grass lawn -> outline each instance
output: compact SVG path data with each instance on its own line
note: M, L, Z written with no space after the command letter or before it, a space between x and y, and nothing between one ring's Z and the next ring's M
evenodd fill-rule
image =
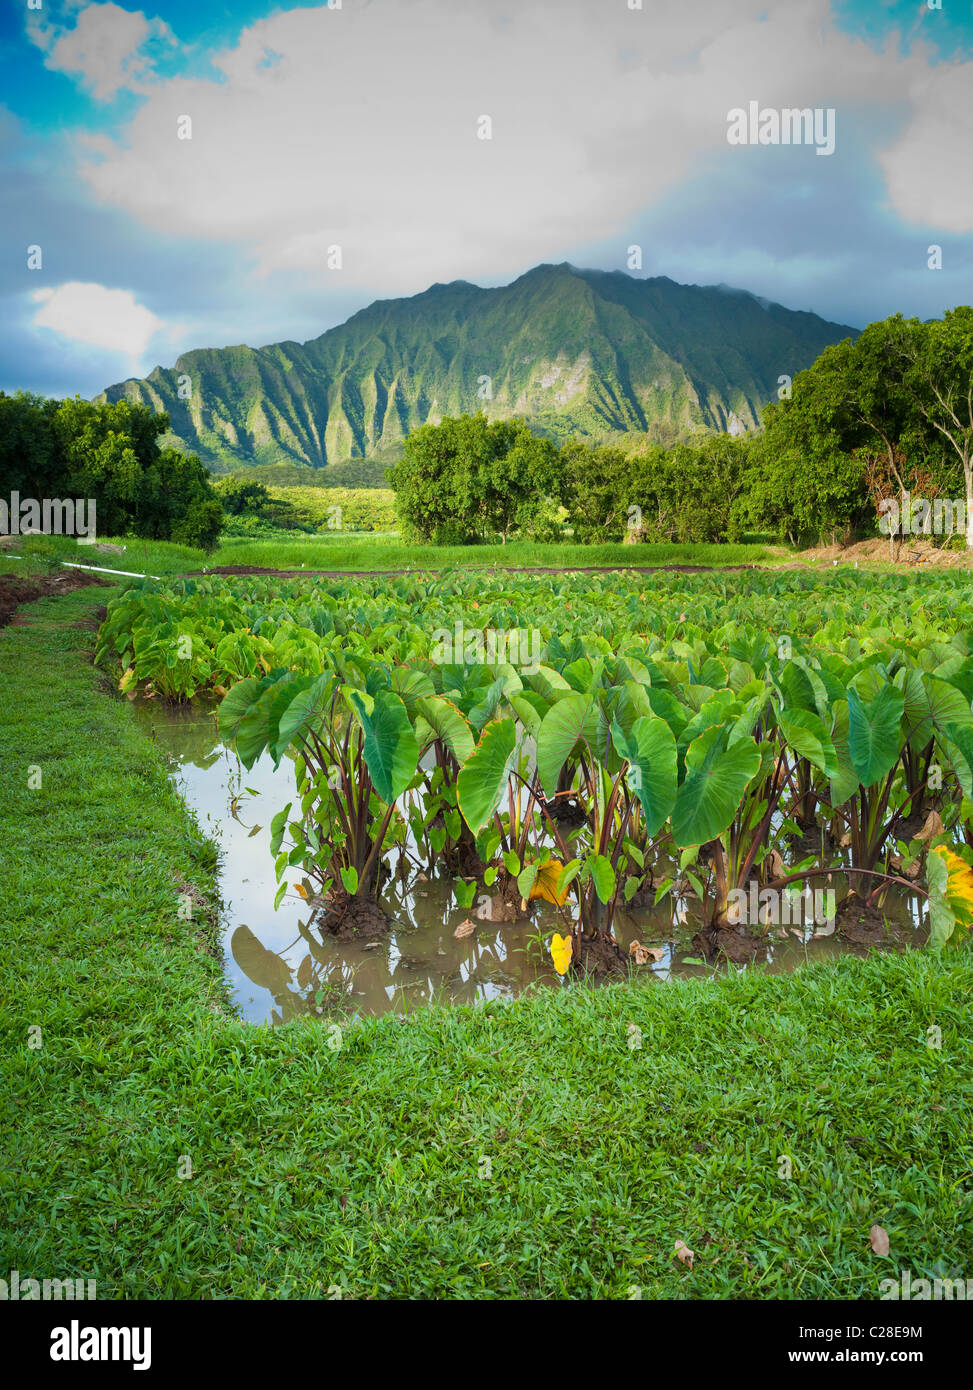
M411 1017L258 1029L229 1017L213 947L214 853L169 785L161 755L90 665L94 634L81 624L112 591L89 589L21 609L21 624L0 631L2 804L0 808L1 1276L96 1278L99 1297L309 1297L340 1289L345 1297L582 1298L869 1298L900 1272L973 1277L973 1053L969 1038L973 953L851 958L786 977L743 974L664 986L546 989L513 1004L431 1009ZM199 903L193 921L179 920L178 893L190 885ZM890 1259L869 1251L869 1227L888 1229ZM692 1270L672 1257L678 1240L696 1252ZM930 1026L942 1029L942 1049L927 1045ZM28 788L29 768L41 768L42 787Z

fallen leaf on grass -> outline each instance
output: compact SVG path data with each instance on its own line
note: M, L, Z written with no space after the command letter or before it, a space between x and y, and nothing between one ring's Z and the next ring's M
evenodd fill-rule
M453 934L454 938L461 939L471 936L475 932L476 928L475 924L472 920L468 918L461 923L455 930Z
M869 1243L873 1252L880 1257L888 1257L890 1249L890 1243L887 1231L882 1227L876 1224L870 1228Z
M691 1269L693 1268L694 1252L681 1240L676 1240L674 1250L674 1256Z

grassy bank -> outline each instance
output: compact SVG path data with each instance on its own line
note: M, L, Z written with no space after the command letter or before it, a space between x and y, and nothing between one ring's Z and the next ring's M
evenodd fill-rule
M901 1271L967 1276L973 1242L973 1147L968 1118L973 1076L968 1036L973 957L965 953L944 964L928 954L844 961L789 977L746 975L660 987L547 990L513 1003L347 1023L339 1035L316 1023L255 1030L227 1015L213 943L214 856L169 785L160 755L89 664L94 634L83 624L110 590L87 590L22 609L23 625L0 630L2 804L0 810L2 1125L0 1276L97 1278L100 1296L309 1297L340 1288L346 1297L629 1297L840 1298L877 1296L879 1280ZM880 1260L867 1246L872 1223L889 1230L892 1257ZM192 921L179 920L179 893L189 889L198 904ZM696 1251L692 1270L671 1257L677 1239ZM942 1029L942 1049L927 1046L930 1026ZM29 768L40 767L42 786L28 787Z
M243 565L272 569L371 570L513 567L562 569L618 566L696 565L709 567L763 563L774 560L774 549L761 545L534 545L514 542L506 546L465 546L445 547L406 545L394 537L378 534L355 536L312 536L291 540L227 540L212 554L165 542L103 539L126 548L122 553L107 555L67 539L48 537L25 540L24 553L164 576L220 566Z

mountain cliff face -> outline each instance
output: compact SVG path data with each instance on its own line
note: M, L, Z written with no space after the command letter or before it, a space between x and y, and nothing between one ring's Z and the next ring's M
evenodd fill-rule
M541 265L505 287L486 289L461 281L433 286L415 297L377 302L308 343L285 342L257 349L244 346L190 351L171 367L109 387L98 400L128 397L169 413L174 441L216 467L293 462L319 467L360 457L394 458L410 430L429 421L483 409L489 417L523 416L535 430L559 440L578 435L600 440L618 432L639 431L664 444L700 431L738 431L756 426L763 406L777 395L778 378L806 368L825 347L857 331L804 312L794 312L730 288L682 286L666 278L636 279L621 272L584 271L565 265Z

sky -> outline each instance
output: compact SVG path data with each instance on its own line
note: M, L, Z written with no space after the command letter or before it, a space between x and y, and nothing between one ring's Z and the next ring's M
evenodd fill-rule
M973 298L973 0L554 0L340 0L299 8L246 1L168 0L157 8L76 0L9 0L0 17L0 389L87 396L194 348L313 338L376 299L413 295L440 281L506 284L540 262L560 262L700 284L725 284L856 327L898 311L928 319ZM774 143L774 113L805 108L821 114L818 143ZM749 143L751 103L767 140Z

